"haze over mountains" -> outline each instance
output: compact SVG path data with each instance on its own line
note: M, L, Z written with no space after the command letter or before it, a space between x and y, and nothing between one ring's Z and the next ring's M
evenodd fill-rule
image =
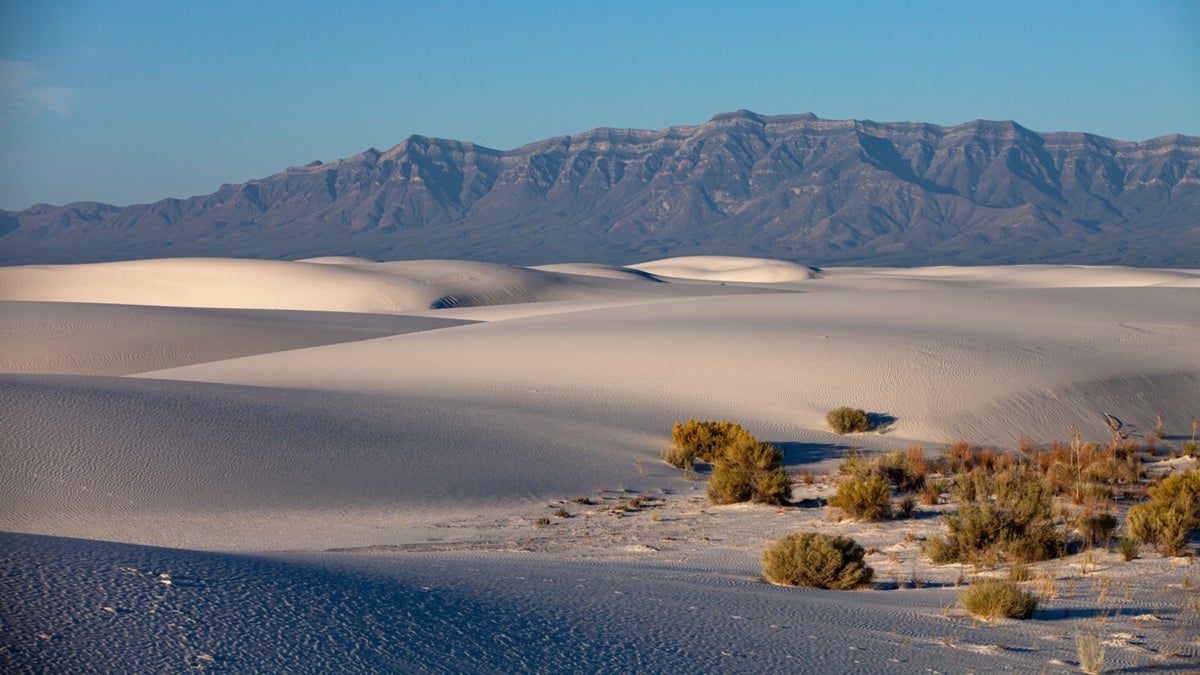
M1200 138L1176 135L1134 143L1077 133L1035 133L1013 122L976 121L949 128L927 124L821 120L812 115L764 116L740 111L716 116L706 124L655 131L599 129L500 151L465 142L412 136L384 153L373 149L346 159L300 167L240 185L225 185L213 194L121 208L92 202L0 212L0 264L64 263L175 256L298 258L321 255L359 255L385 259L457 258L529 265L571 260L624 264L667 256L705 254L772 257L819 265L900 265L1044 263L1116 264L1157 267L1200 267Z

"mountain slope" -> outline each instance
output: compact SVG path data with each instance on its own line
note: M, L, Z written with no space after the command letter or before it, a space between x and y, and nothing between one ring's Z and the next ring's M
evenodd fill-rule
M899 265L1052 262L1200 267L1200 138L1175 135L1132 144L1081 133L1035 133L1015 123L977 121L949 128L925 124L822 120L810 115L766 117L740 111L717 116L703 125L653 131L602 129L499 151L464 142L412 136L384 153L374 149L329 164L314 163L240 185L225 185L211 195L120 208L101 204L39 205L20 212L0 212L0 263L13 264L193 255L289 258L339 254L401 259L445 257L530 264L575 260L626 263L669 255L708 254L766 256L810 263Z

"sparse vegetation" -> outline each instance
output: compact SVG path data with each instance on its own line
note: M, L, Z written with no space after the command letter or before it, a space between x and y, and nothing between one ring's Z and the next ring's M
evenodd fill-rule
M890 488L884 480L876 475L863 478L859 477L852 478L839 484L835 495L828 500L829 505L840 510L853 519L868 521L881 520L890 516L892 509Z
M948 532L945 537L932 537L925 543L924 551L934 563L971 563L977 566L993 566L1004 560L1015 562L1032 562L1053 558L1061 554L1064 542L1063 532L1055 525L1050 492L1044 481L1019 477L1000 480L976 472L960 478L954 494L960 501L958 512L945 517Z
M1023 590L1014 582L996 579L980 579L971 581L967 589L959 593L959 601L968 612L977 617L989 621L999 618L1012 618L1025 619L1030 617L1037 608L1037 599L1033 594Z
M826 422L836 433L841 434L870 431L874 426L869 416L864 410L847 407L839 407L829 412L826 417Z
M1080 633L1075 636L1076 648L1081 670L1092 675L1097 675L1104 672L1105 652L1105 645L1098 635Z
M875 572L862 561L866 551L851 538L840 536L832 536L816 532L802 532L790 535L771 544L762 555L763 575L770 582L776 584L838 590L848 590L862 587L870 583Z

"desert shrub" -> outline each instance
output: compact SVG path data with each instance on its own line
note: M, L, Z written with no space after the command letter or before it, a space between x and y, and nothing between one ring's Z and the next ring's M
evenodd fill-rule
M912 517L912 516L916 509L917 501L913 495L905 495L901 500L899 504L899 511L906 517Z
M832 536L816 532L802 532L787 536L771 544L762 555L763 575L770 582L775 584L838 590L847 590L861 587L869 584L874 575L873 569L864 563L865 550L852 539L842 536Z
M1037 607L1037 599L1032 593L1023 590L1013 582L996 579L980 579L971 582L967 589L959 594L959 600L965 609L973 615L988 621L998 618L1014 618L1023 619L1031 617Z
M1138 557L1140 551L1140 547L1137 541L1130 537L1119 537L1117 547L1118 551L1125 561L1131 561Z
M1194 440L1189 440L1184 442L1182 448L1183 454L1190 457L1194 457L1200 454L1200 444Z
M1186 546L1188 530L1187 519L1185 515L1163 503L1156 503L1152 501L1132 507L1127 516L1127 525L1131 537L1140 543L1152 546L1162 554L1172 556L1181 554Z
M692 469L696 459L707 462L714 462L727 446L740 438L752 436L738 424L732 422L711 420L705 421L689 419L687 423L677 421L674 426L672 435L673 445L664 452L663 460L677 468Z
M1118 520L1115 516L1107 513L1090 516L1083 516L1078 519L1076 525L1080 532L1084 541L1090 544L1095 544L1109 541L1117 528Z
M829 412L826 417L827 424L837 433L841 434L870 431L873 427L871 420L865 411L848 407L839 407Z
M943 452L942 462L945 463L949 471L953 473L963 473L971 471L975 466L975 450L966 440L959 440L947 447Z
M829 505L844 512L852 518L865 521L881 520L891 515L891 494L888 484L876 475L864 478L853 478L838 485L836 494L828 500Z
M782 467L783 453L770 443L758 442L748 434L738 435L733 443L724 448L723 454L715 458L713 469L708 486L708 495L711 501L717 504L728 504L749 501L771 504L787 504L790 493L790 485L786 471Z
M901 491L910 492L919 490L924 486L927 466L919 452L920 448L916 448L916 461L914 461L914 453L898 450L878 456L870 464L869 472L874 475L878 475Z
M949 482L944 478L932 478L927 476L921 495L921 503L926 505L933 506L940 503L940 496L949 487Z
M1029 581L1032 576L1030 569L1025 565L1018 564L1009 569L1008 576L1008 580L1015 583L1019 583Z
M871 463L863 457L861 452L855 448L849 448L844 452L842 461L839 465L839 472L853 476L864 477L870 474Z
M1140 543L1152 546L1165 555L1178 555L1185 549L1189 531L1200 526L1200 472L1190 471L1169 476L1162 483L1149 489L1149 501L1132 507L1128 513L1126 521L1130 536Z
M991 566L1002 560L1024 563L1050 559L1061 554L1064 542L1063 532L1055 525L1050 490L1043 481L1017 477L1001 482L980 474L975 474L960 481L955 490L961 501L957 513L945 515L947 534L943 537L932 537L925 542L924 551L934 563L968 562L977 565Z
M1200 471L1188 471L1169 476L1158 485L1149 489L1150 501L1154 503L1164 504L1181 513L1187 519L1189 528L1200 527Z

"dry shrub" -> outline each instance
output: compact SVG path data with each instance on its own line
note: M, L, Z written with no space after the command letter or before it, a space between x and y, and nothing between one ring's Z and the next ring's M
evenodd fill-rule
M1076 635L1076 648L1081 670L1090 675L1097 675L1105 671L1105 645L1100 636L1081 633Z
M868 466L867 472L871 475L879 476L902 492L914 492L923 488L928 467L922 455L920 448L911 448L903 451L899 450L877 456ZM914 454L917 461L914 462Z
M881 520L891 515L891 493L887 483L877 475L864 478L856 477L839 484L835 495L828 500L829 505L844 512L852 518L864 521Z
M743 434L723 450L723 454L715 459L712 473L708 486L708 495L711 501L717 504L728 504L749 501L779 505L787 504L791 486L786 471L781 467L784 453L769 443L756 441L750 434Z
M1131 537L1140 543L1152 546L1165 556L1176 556L1182 554L1186 546L1189 527L1185 515L1164 504L1151 502L1133 506L1127 515L1127 525Z
M989 621L999 618L1012 618L1025 619L1031 617L1037 607L1037 599L1033 594L1023 590L1013 582L996 579L980 579L971 582L967 589L959 594L959 601L968 612L977 617Z
M846 407L839 407L829 412L826 417L827 424L837 433L841 434L870 431L874 426L865 410Z
M942 478L927 477L921 493L921 503L925 505L932 506L936 505L940 503L940 495L945 492L949 485L948 479Z
M975 466L975 450L966 440L958 440L946 448L943 453L945 457L944 461L947 466L949 471L953 473L963 473L970 472Z
M861 587L870 584L874 571L862 561L866 551L851 538L840 536L835 537L816 532L802 532L787 536L771 544L762 554L763 576L773 584L839 590L847 590Z
M943 537L932 537L925 542L924 551L936 564L959 562L991 567L1002 560L1023 563L1049 559L1061 555L1065 538L1061 530L1055 525L1050 490L1043 481L1020 478L999 481L982 474L961 477L954 491L960 502L957 513L945 515L947 534Z
M743 437L753 437L744 429L734 422L713 420L703 421L689 419L687 423L677 421L672 429L673 445L664 452L663 460L677 468L692 469L696 459L711 463L723 452L724 448Z
M1157 486L1150 488L1148 502L1131 507L1126 522L1131 537L1140 543L1153 546L1164 555L1180 555L1186 546L1189 531L1200 526L1200 472L1189 471L1170 476Z

